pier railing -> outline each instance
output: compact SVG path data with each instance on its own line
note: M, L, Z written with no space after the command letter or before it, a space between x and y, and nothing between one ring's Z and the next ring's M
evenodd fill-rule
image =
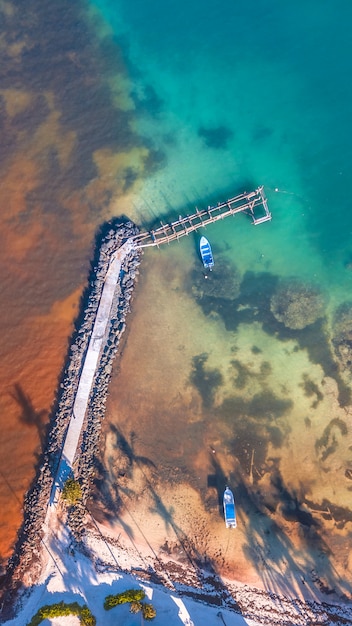
M178 220L165 224L161 222L159 227L148 232L144 232L140 233L133 238L134 245L139 248L158 246L178 239L212 223L232 215L243 212L249 215L254 225L258 225L264 222L271 220L271 214L268 208L267 199L264 192L264 187L262 186L250 193L245 192L227 200L214 206L209 206L205 209L196 209L196 212L185 217L179 216Z

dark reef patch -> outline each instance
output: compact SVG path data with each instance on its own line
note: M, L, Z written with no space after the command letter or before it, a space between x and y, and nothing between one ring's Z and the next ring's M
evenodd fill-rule
M207 147L214 149L226 149L228 145L228 142L232 139L233 135L233 131L228 127L221 125L216 127L210 127L200 126L198 130L198 134L204 141Z
M262 351L259 347L255 346L252 346L251 351L254 354L258 354L262 353Z
M348 429L346 423L342 419L338 418L333 418L324 430L322 436L316 441L315 445L316 451L320 454L320 458L323 462L332 454L338 449L338 441L335 435L346 436L348 433Z
M142 91L140 89L138 93L135 91L131 91L131 96L134 103L137 111L143 113L150 115L153 117L158 117L162 110L164 104L162 98L159 97L153 86L149 84L144 84Z
M338 399L340 406L348 406L351 402L351 390L343 380L340 373L338 363L334 357L326 327L326 320L323 316L304 328L289 328L275 318L271 310L271 304L272 298L276 292L279 280L277 276L269 273L256 273L249 271L244 276L240 285L240 291L236 299L230 299L207 294L204 289L201 293L196 288L192 293L205 315L218 314L222 319L228 331L237 331L239 324L251 324L255 322L261 323L264 332L283 342L294 340L297 345L297 349L307 350L311 362L321 366L325 375L336 380L338 387ZM320 293L317 297L317 307L320 315ZM251 351L255 352L259 349L254 346ZM318 393L317 400L321 399Z
M154 148L148 141L144 143L149 146L149 151L147 156L143 159L144 167L144 176L149 176L153 173L166 167L168 162L166 154L163 150Z
M252 454L255 454L257 474L265 471L267 454L269 443L278 448L282 446L289 431L289 426L283 418L292 406L292 401L277 397L268 389L248 400L238 397L227 398L216 411L219 419L230 425L233 431L233 436L229 443L230 452L239 459L241 466L248 474L250 470Z
M201 396L204 408L212 408L214 397L216 391L223 381L222 375L220 371L216 369L210 369L205 367L208 358L208 354L205 353L195 356L192 361L192 371L190 377L190 381L197 389Z
M277 289L271 298L270 309L275 319L282 323L287 327L292 329L299 330L314 323L318 319L324 316L325 303L324 298L320 290L317 286L310 285L296 279L286 279L278 282Z
M280 471L277 469L272 472L270 481L277 499L281 504L281 511L284 518L288 521L294 521L308 527L319 526L318 522L315 520L310 512L302 508L302 503L296 492L289 490L287 486L284 483Z
M307 374L303 374L303 383L300 385L303 387L305 395L308 397L316 397L312 404L312 408L316 408L321 401L322 401L324 397L317 384L312 381Z
M352 364L352 302L345 302L339 306L334 315L332 333L333 331L332 343L341 371L350 371Z
M234 378L234 386L239 389L244 389L252 375L249 369L238 360L232 360L231 364L235 370L236 374Z
M266 140L273 136L273 129L270 127L263 125L258 125L254 130L252 134L253 141L257 142L261 142Z
M251 379L257 379L263 383L267 377L271 372L271 366L269 362L263 361L260 366L260 373L254 372L248 367L240 362L240 361L236 359L231 361L231 364L235 371L234 386L238 389L243 389L249 383Z
M241 276L236 266L229 262L221 256L218 255L216 265L211 273L206 274L206 279L203 273L199 271L199 268L193 268L187 277L186 282L186 289L191 292L198 301L204 299L213 298L217 300L223 299L232 301L236 299L240 292Z
M244 276L240 286L240 291L235 300L228 297L209 295L204 291L198 294L196 290L194 294L198 303L206 316L214 312L220 315L224 322L226 329L230 331L235 331L241 323L251 323L255 321L270 322L274 321L270 311L270 298L277 284L277 277L268 273L256 274L252 272L247 272Z

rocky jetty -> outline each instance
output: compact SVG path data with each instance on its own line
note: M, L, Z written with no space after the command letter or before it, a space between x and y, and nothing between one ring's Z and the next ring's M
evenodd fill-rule
M55 405L49 425L45 448L32 486L25 496L23 510L24 520L19 532L14 552L8 563L6 582L6 594L2 600L4 612L11 602L14 592L23 585L29 587L36 578L40 564L39 556L43 537L45 518L53 481L59 464L61 451L70 419L83 365L94 323L105 279L112 256L129 238L138 233L138 228L130 221L115 220L105 225L97 240L95 258L89 279L89 286L82 299L81 313L78 318L72 340L65 368L60 382ZM105 344L101 352L89 401L89 405L81 435L77 466L75 470L75 479L80 482L83 495L83 506L89 492L90 481L93 473L94 457L97 452L102 420L104 416L106 400L113 364L125 326L126 317L130 309L130 303L140 261L140 251L133 248L123 261L115 292Z

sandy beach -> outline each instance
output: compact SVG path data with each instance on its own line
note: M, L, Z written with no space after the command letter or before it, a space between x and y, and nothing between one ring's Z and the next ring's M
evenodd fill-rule
M213 570L210 564L196 562L194 554L186 543L189 538L184 534L181 545L178 536L176 542L171 532L167 533L168 543L159 548L155 547L165 538L165 529L149 531L144 520L137 519L138 511L129 511L129 528L113 532L96 523L89 514L86 519L86 531L84 541L78 547L68 529L64 511L59 507L56 518L51 518L50 528L47 528L41 555L41 574L31 589L23 593L16 618L5 622L7 626L27 626L40 607L60 602L69 603L74 602L88 606L99 624L112 625L118 623L127 626L138 626L141 622L140 616L131 614L126 606L117 607L108 613L102 606L107 595L118 593L127 589L144 589L147 601L152 603L157 613L153 623L160 626L167 622L171 626L195 626L224 624L228 626L257 626L267 624L285 626L301 626L352 623L352 608L333 595L327 603L324 594L316 594L314 601L311 593L305 593L303 586L297 596L264 591L259 579L250 581L247 573L247 583L226 579ZM79 623L76 616L47 620L51 625L64 624L75 626Z

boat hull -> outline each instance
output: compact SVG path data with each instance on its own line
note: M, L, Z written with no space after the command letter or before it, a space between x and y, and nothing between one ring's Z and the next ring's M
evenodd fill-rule
M200 253L204 267L205 269L209 269L211 270L214 265L213 255L212 254L212 250L209 242L203 235L200 240Z
M237 526L236 512L234 496L231 490L227 487L225 488L223 499L224 516L225 520L226 528L236 528Z

